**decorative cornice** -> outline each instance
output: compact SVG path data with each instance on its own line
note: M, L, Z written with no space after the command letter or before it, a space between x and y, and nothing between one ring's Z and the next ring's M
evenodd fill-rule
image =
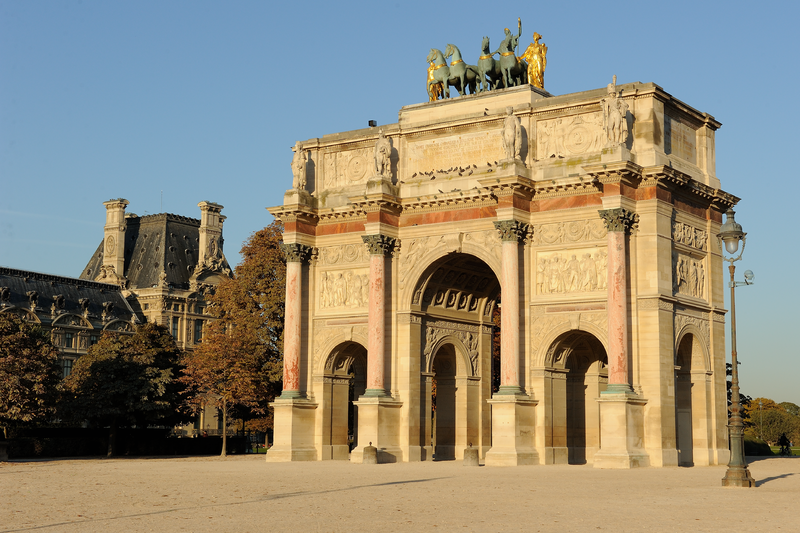
M525 223L514 220L510 220L506 221L495 221L494 225L500 236L501 241L506 241L519 242L520 238L523 238L527 236L530 230L530 224Z
M614 208L616 209L599 210L598 213L605 223L608 232L628 232L634 225L637 221L637 217L635 213L623 208Z
M585 171L598 180L602 184L611 184L615 183L626 182L630 185L635 186L642 176L643 167L629 161L623 161L615 163L603 163L592 165L587 165L583 167Z
M284 243L281 244L281 248L286 256L287 262L299 262L301 263L307 261L310 256L313 249L309 246L297 243L288 244Z
M363 235L362 238L365 244L366 244L371 255L384 255L388 252L393 252L395 247L399 242L397 239L381 234L375 235Z
M599 181L593 178L586 179L582 177L573 177L547 181L545 180L535 182L535 200L550 198L579 195L582 194L594 194L600 192Z

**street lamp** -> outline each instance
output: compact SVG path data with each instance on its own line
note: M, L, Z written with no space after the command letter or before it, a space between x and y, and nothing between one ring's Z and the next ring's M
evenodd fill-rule
M748 470L744 452L744 443L742 411L740 399L738 375L738 364L736 344L735 289L737 285L749 285L753 282L754 274L748 270L745 274L745 281L737 283L734 279L735 267L734 263L741 259L745 247L746 237L741 225L735 222L733 209L729 209L726 213L726 222L721 226L718 238L721 247L724 242L725 251L732 256L738 252L740 240L742 245L740 254L733 258L728 258L721 254L723 259L729 263L731 299L731 358L732 362L730 419L728 424L730 440L730 458L725 476L722 480L722 485L732 487L755 487L755 481Z

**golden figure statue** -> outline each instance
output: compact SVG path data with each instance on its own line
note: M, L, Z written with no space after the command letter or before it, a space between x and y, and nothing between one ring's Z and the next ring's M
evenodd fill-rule
M544 43L538 43L542 36L536 32L533 35L534 42L530 44L521 57L528 62L528 80L530 84L540 89L544 89L544 76L545 68L547 63L546 56L548 48Z
M443 97L443 88L441 83L434 83L430 85L429 101L433 102ZM434 80L434 74L435 67L433 62L430 62L427 72L428 73L426 85L426 91L429 82Z

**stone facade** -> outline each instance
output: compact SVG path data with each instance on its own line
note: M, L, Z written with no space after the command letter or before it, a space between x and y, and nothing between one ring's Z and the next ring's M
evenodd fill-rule
M477 447L486 465L588 463L607 468L727 463L723 279L717 235L723 213L739 199L721 190L714 168L716 119L682 103L654 84L634 83L555 97L529 86L403 107L397 124L324 136L296 144L306 163L281 205L269 210L284 223L288 254L284 394L275 401L275 443L267 461L340 459L361 460L365 446L376 446L381 462L462 458L466 447ZM383 134L390 140L391 162L376 173L376 144ZM500 312L500 365L491 363L493 316ZM431 417L433 383L436 387L436 417ZM492 372L500 376L499 386L492 387Z
M105 202L106 220L103 239L81 275L84 279L117 284L141 320L160 324L169 328L181 349L190 349L201 340L204 322L209 319L205 312L204 293L219 283L223 278L231 276L231 271L223 252L222 228L225 217L220 214L223 206L208 202L200 202L201 218L197 219L166 213L142 216L126 212L127 200L118 199Z
M87 352L88 348L97 342L104 332L109 331L125 334L133 333L135 324L141 322L118 285L96 282L0 267L0 313L14 313L31 323L39 325L44 331L50 334L52 343L60 350L63 373L65 377L70 373L74 360Z

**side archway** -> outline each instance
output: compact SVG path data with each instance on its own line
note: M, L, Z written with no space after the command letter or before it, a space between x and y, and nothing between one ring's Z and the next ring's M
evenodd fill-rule
M366 390L367 351L364 345L351 341L346 341L337 345L330 351L323 364L324 373L321 377L321 394L316 398L320 405L320 429L318 433L318 443L322 460L348 460L351 449L358 441L358 411L354 403Z
M688 326L681 331L675 352L675 372L674 376L675 388L675 439L678 452L678 466L709 465L713 460L710 412L711 384L712 375L709 364L709 355L700 332L697 328Z

